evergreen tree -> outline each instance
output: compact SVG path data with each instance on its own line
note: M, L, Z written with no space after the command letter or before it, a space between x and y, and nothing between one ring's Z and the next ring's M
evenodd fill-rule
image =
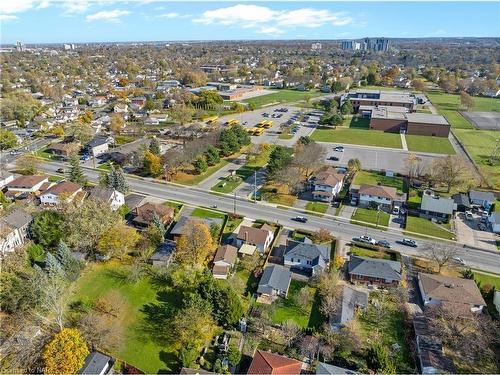
M210 146L205 153L205 155L206 161L208 165L212 166L220 162L220 158L219 151L215 148L216 147Z
M114 188L115 188L116 184L117 184L116 173L114 166L111 166L111 168L107 175L107 187Z
M151 139L149 146L149 151L155 155L159 157L161 153L161 149L159 140L155 137Z
M87 182L86 178L81 168L78 157L79 156L75 155L70 158L70 168L68 177L69 181L83 185Z
M46 255L45 268L50 272L48 273L57 274L62 274L63 270L61 264L57 258L53 255L49 251Z
M128 192L129 190L129 186L126 180L125 176L121 167L117 167L114 171L115 171L115 177L114 175L115 183L114 188L118 191L124 194Z
M109 186L108 181L108 175L105 171L101 171L99 175L99 186L103 187L107 187Z
M157 230L163 242L166 232L166 229L164 225L161 221L159 217L155 211L153 218L152 225L157 228Z
M206 171L208 168L207 162L205 160L203 156L199 156L193 164L195 169L198 174L200 174Z

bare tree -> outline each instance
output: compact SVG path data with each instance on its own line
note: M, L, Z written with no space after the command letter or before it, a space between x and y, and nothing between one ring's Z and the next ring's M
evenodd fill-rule
M300 289L300 290L295 297L295 303L301 307L303 309L307 308L310 304L313 298L313 296L309 287L306 286Z
M315 142L311 142L307 144L298 143L295 148L293 163L294 166L298 167L301 172L302 176L306 179L318 168L322 165L325 159L326 155L326 150L323 146Z
M425 249L424 254L431 260L435 263L438 269L438 273L440 273L443 267L448 264L452 261L453 257L457 256L459 250L455 246L448 244L436 242L430 245Z
M447 185L447 192L450 192L452 187L462 184L471 177L471 172L469 166L464 159L457 155L453 156L448 155L435 159L432 164L432 173L435 180Z
M426 163L424 162L422 158L418 156L414 153L410 153L405 161L405 170L410 180L410 184L415 179L419 178L425 174L427 167Z
M289 347L300 338L302 333L300 328L295 322L291 320L287 320L282 324L282 328L281 328L283 336L283 339L286 347Z
M287 166L287 167L276 171L273 176L273 180L277 183L287 186L291 194L298 194L302 190L304 185L303 180L303 176L299 169L300 168Z
M55 324L58 330L60 331L64 328L65 316L68 306L67 282L60 273L51 272L48 274L41 274L40 281L42 284L41 290L40 307L41 312L36 313L39 318L40 318L50 326Z
M474 100L467 92L463 91L461 91L460 94L460 100L461 106L469 110L474 106Z

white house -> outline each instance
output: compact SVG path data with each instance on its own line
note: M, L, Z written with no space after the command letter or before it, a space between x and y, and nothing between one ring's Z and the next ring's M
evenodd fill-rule
M116 103L113 109L115 113L127 113L128 111L128 105L124 103Z
M31 215L22 209L18 209L0 219L0 227L6 232L0 238L0 249L2 254L14 251L16 247L24 244L28 237L28 229L33 219Z
M110 206L111 210L115 211L125 204L125 199L124 194L112 188L102 187L96 186L91 189L89 193L89 199L95 199L107 204Z
M0 189L1 189L9 183L13 181L14 179L14 175L8 171L3 169L0 169Z
M450 277L423 273L418 273L418 282L420 291L424 305L447 305L455 310L460 309L476 312L482 311L486 304L474 280Z
M99 155L108 151L109 147L109 143L106 137L94 137L86 146L86 151L89 155L94 156L94 157Z
M7 189L9 193L33 193L39 191L43 184L48 183L48 177L43 175L35 175L31 176L21 176L13 180L6 184Z
M78 193L82 192L82 187L78 184L72 182L66 181L62 181L49 188L45 192L40 195L40 201L42 205L50 206L59 205L62 201L69 202L74 200Z
M380 208L391 209L394 201L397 197L397 192L396 188L379 185L361 185L357 192L358 194L359 206L363 207L367 207L371 204L376 204L382 207ZM355 187L351 186L351 190Z
M497 213L493 213L489 218L490 223L492 228L492 231L495 233L500 233L500 212L495 212Z
M311 186L313 199L325 202L330 202L341 192L343 185L345 175L338 173L336 169L332 167L326 167L317 172L309 181Z
M236 241L238 247L240 247L244 244L254 245L257 249L261 255L262 255L271 244L273 240L274 236L274 230L270 225L265 224L260 228L250 227L242 225L238 233Z

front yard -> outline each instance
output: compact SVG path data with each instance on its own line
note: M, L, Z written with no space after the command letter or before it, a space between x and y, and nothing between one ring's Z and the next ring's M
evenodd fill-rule
M406 225L406 231L411 232L446 239L454 239L455 235L454 233L449 231L449 224L445 224L443 225L435 223L427 219L414 216L407 216Z
M307 210L319 213L319 214L323 214L327 212L329 205L325 203L319 202L308 202L306 205L306 210Z
M353 179L352 184L359 185L367 184L368 185L381 185L391 187L395 187L398 192L402 193L406 191L405 183L403 179L399 177L394 177L386 176L385 174L377 172L362 171L358 171Z
M200 174L197 174L194 167L190 165L186 167L181 171L177 172L172 178L172 182L174 182L186 185L197 185L202 181L210 176L224 166L228 164L230 159L222 159L219 163L213 166L208 167L206 171Z
M356 221L360 221L366 223L370 223L373 225L365 225L374 228L379 228L383 229L384 227L388 227L390 218L390 214L383 211L374 210L363 208L357 208L351 218L351 223L356 224L361 224Z

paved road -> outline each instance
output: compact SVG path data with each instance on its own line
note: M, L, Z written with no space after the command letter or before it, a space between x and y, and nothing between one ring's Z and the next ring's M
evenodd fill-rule
M22 153L31 152L37 151L42 148L55 141L57 139L45 138L39 138L26 145L23 145L7 152L0 152L0 165L5 165L13 163ZM16 155L9 152L12 151L19 151L20 153Z
M344 219L324 216L320 217L304 214L308 219L307 223L297 223L291 219L297 215L296 209L282 209L270 204L260 202L254 203L242 198L221 195L217 196L198 188L186 187L170 184L163 184L147 179L128 178L131 191L164 199L172 199L184 202L189 205L198 206L210 206L216 203L221 211L233 212L235 205L237 213L252 219L262 219L279 223L288 228L294 228L298 227L309 230L315 231L321 228L329 229L335 236L348 240L354 236L363 234L368 235L378 240L385 239L391 243L394 249L411 256L424 256L422 248L436 246L436 241L416 239L419 244L419 248L411 248L395 244L395 241L402 238L401 231L390 229L385 231L354 225ZM457 255L463 258L470 267L497 273L500 269L500 254L472 249L466 250L461 245L449 244L457 248ZM63 164L56 162L44 162L40 167L53 174ZM97 181L99 176L99 172L91 169L85 169L86 174L90 180Z

